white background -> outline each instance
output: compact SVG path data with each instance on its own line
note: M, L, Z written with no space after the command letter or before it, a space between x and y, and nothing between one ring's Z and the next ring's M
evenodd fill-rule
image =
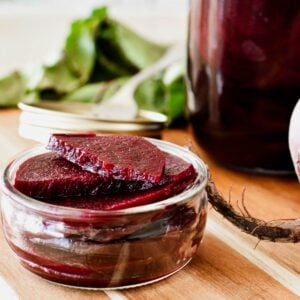
M167 43L179 41L184 41L187 30L186 25L188 10L188 0L182 0L99 0L21 0L7 1L0 0L0 76L5 74L10 71L30 65L40 64L45 61L60 49L72 19L88 15L92 8L106 4L110 6L111 14L145 36L154 40Z

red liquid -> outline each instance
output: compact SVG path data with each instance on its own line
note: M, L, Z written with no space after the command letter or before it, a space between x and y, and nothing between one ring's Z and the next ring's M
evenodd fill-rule
M300 0L225 0L221 1L199 0L191 0L188 73L191 91L189 99L189 113L195 136L208 152L220 162L231 167L256 171L279 172L291 172L293 168L288 148L288 126L292 110L300 96Z
M185 206L178 207L174 206L174 208L164 212L159 215L147 214L152 220L147 220L134 232L131 224L123 226L123 237L118 234L114 235L114 231L111 227L111 240L107 241L94 240L97 234L88 238L85 234L98 231L102 237L103 228L97 226L93 228L91 223L87 233L82 229L77 228L77 234L69 234L67 230L76 229L65 224L65 231L60 231L61 236L56 238L49 236L47 225L40 233L24 232L15 233L12 239L9 233L5 235L10 246L25 267L43 278L64 284L82 287L94 287L98 288L111 287L117 287L145 283L171 274L188 263L196 251L203 235L206 218L206 212L203 206L197 213L193 208ZM104 228L111 226L105 224ZM54 226L58 224L52 221Z

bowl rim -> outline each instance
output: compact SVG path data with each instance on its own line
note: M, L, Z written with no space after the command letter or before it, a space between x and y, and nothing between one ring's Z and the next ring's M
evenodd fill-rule
M54 215L58 217L82 217L83 215L86 217L126 215L130 214L143 213L163 209L169 206L183 203L205 188L208 181L208 170L206 165L200 157L188 149L188 147L183 147L167 141L150 138L144 138L155 145L161 150L176 155L185 160L192 163L197 172L197 176L189 188L185 190L181 193L163 200L143 205L123 209L113 210L98 210L75 208L56 205L43 202L25 195L16 189L13 185L14 176L19 165L26 160L33 156L49 152L44 146L39 146L31 148L19 153L14 157L11 160L5 168L1 176L0 187L3 192L2 198L5 194L6 195L16 202L30 209L41 213L45 213L50 215Z

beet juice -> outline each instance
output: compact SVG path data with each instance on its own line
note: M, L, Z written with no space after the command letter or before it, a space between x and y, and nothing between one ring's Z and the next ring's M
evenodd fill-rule
M218 161L225 165L235 168L261 172L288 173L292 171L292 164L288 148L288 129L290 117L293 109L300 96L300 0L219 0L215 1L205 0L192 0L190 10L190 21L188 49L188 81L190 92L188 105L191 123L196 137L201 145Z

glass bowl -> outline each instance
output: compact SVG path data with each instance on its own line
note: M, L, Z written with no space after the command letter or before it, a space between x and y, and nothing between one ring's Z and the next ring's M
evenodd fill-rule
M192 163L198 175L192 184L180 194L155 203L120 210L108 211L100 211L65 207L45 203L26 196L15 189L13 185L15 174L20 164L31 157L47 152L44 148L38 147L22 153L6 167L1 182L3 193L1 204L3 228L6 239L13 252L24 267L47 280L66 285L86 288L107 289L132 287L154 282L160 280L173 274L185 266L193 257L203 236L207 215L207 196L205 190L207 182L207 168L200 158L187 149L178 146L164 141L148 139L163 151L168 152Z

